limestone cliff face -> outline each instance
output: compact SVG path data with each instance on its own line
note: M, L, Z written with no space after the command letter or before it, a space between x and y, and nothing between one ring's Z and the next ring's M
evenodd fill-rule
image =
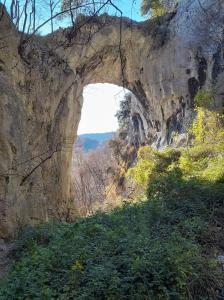
M224 5L222 1L210 0L194 1L181 1L176 12L158 20L136 23L126 19L121 23L119 18L104 16L88 20L82 17L74 28L59 31L46 37L33 36L18 50L20 34L16 31L2 7L0 11L0 164L0 238L14 235L21 226L49 220L51 218L66 219L73 218L75 214L70 179L72 148L75 139L82 108L82 93L84 86L90 83L112 83L124 86L132 91L136 97L136 106L145 112L136 121L143 123L144 135L148 142L158 147L162 147L170 142L172 131L183 133L192 117L193 99L198 89L211 84L214 80L218 82L221 101L223 90L223 19ZM119 36L122 23L122 37Z

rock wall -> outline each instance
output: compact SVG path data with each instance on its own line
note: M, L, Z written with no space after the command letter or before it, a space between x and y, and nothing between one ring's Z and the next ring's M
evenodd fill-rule
M92 83L110 83L122 85L132 91L144 112L144 133L148 141L158 148L170 143L172 132L183 133L191 120L194 97L199 88L207 87L215 81L219 84L221 102L223 90L223 21L224 3L215 0L181 1L176 11L159 19L140 23L105 15L95 18L80 17L74 27L58 31L46 37L34 36L26 36L26 42L19 48L20 34L15 29L3 7L0 7L0 174L0 237L14 236L22 226L52 219L71 219L75 217L75 204L73 200L70 179L72 148L81 114L82 102L82 92L85 85Z

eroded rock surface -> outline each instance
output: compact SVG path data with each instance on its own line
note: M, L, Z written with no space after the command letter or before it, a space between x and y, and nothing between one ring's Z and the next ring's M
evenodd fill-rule
M75 139L82 108L82 92L85 85L92 83L110 83L123 85L134 93L140 107L144 109L144 132L147 141L158 148L170 143L173 132L184 133L193 116L192 112L194 97L199 88L207 87L217 80L219 87L220 98L222 102L224 61L223 52L223 19L224 5L221 1L209 0L182 1L175 12L157 20L137 23L125 18L122 23L122 36L120 40L120 19L106 15L92 19L81 18L74 28L60 30L46 37L34 36L29 38L18 51L20 35L15 29L4 9L0 7L0 165L0 237L14 236L19 228L27 224L33 224L54 218L61 219L72 219L75 215L70 179L72 148Z

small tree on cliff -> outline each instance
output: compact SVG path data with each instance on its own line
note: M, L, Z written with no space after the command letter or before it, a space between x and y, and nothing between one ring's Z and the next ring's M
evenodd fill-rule
M174 8L175 5L177 4L178 0L142 0L141 7L141 12L142 16L147 15L149 15L153 17L161 16L162 15Z
M130 95L129 93L125 95L123 100L120 103L120 107L116 114L117 120L118 120L119 128L118 133L120 138L122 139L126 139L129 129L131 117L131 93Z

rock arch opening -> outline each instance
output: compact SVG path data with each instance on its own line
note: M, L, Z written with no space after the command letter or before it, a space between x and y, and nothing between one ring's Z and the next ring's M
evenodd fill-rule
M139 102L133 93L129 90L113 84L101 84L90 84L84 87L83 92L83 105L81 115L81 119L78 130L78 135L73 148L73 152L71 172L71 184L73 189L74 205L78 215L88 215L98 210L107 210L117 205L116 200L118 197L119 173L120 171L119 158L115 153L115 147L119 147L122 152L128 144L134 146L136 150L145 140L143 113L135 103ZM131 160L135 159L132 156Z
M84 86L82 93L82 102L80 110L80 115L76 131L78 135L100 133L116 132L119 128L126 131L126 136L122 135L122 132L120 132L122 138L126 138L129 143L138 146L146 142L150 134L149 134L151 123L147 118L148 116L145 109L146 103L145 92L141 90L140 94L135 85L131 92L131 90L115 84L107 83L92 83Z

